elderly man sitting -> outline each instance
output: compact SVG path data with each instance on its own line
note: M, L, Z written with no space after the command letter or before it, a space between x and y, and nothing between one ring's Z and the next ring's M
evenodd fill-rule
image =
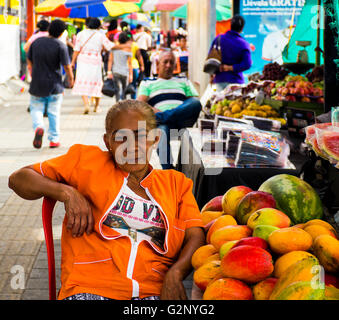
M173 51L165 51L160 54L157 66L158 74L158 79L148 79L141 82L138 92L138 100L146 102L152 106L156 114L157 124L162 131L162 135L160 139L159 146L157 150L160 160L163 169L169 169L173 168L173 160L171 155L170 142L170 129L180 129L193 126L197 119L201 110L201 105L199 100L195 97L199 95L190 81L185 78L173 77L173 72L176 61Z

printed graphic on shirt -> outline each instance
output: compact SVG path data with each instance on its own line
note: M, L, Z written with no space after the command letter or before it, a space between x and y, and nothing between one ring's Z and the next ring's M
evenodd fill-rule
M163 249L165 237L165 226L162 220L159 208L150 201L137 196L137 197L132 196L123 192L115 206L110 211L107 217L103 223L108 226L108 227L128 230L133 229L146 235L149 237L148 241L151 241L158 246Z

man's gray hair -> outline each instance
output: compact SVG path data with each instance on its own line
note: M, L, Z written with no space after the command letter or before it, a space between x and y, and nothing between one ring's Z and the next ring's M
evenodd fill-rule
M160 52L159 57L159 63L163 57L164 56L167 54L171 54L175 62L176 58L174 52L170 49L166 49L168 50L164 50Z

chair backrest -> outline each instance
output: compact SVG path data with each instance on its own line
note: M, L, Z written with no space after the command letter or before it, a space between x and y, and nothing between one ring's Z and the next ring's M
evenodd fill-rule
M52 199L44 197L42 205L42 220L45 238L47 253L48 263L49 285L49 300L56 300L56 284L55 267L54 244L53 240L52 223L52 217L54 206L55 208L56 201Z

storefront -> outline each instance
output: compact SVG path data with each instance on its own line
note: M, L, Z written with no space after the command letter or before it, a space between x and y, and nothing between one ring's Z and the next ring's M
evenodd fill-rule
M10 79L11 77L16 76L20 73L20 20L21 6L19 0L0 0L0 36L1 40L0 53L0 83L4 83Z

